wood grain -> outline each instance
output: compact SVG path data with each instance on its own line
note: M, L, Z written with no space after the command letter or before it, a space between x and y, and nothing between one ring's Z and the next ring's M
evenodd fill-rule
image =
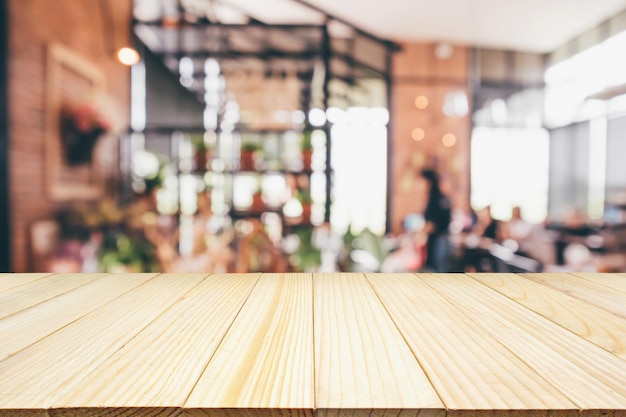
M588 303L584 302L562 292L515 274L468 274L469 276L550 320L626 360L626 320Z
M103 274L57 274L37 279L5 291L0 294L0 319L4 318L35 305L72 290L104 276Z
M36 273L27 274L29 273L17 274L4 273L0 275L0 294L6 291L11 289L45 277L51 275L48 273Z
M53 403L54 408L88 407L124 408L153 407L166 409L170 407L182 407L192 389L257 281L260 274L237 274L233 275L215 275L208 277L141 331L131 340L79 383L81 389L56 398Z
M572 417L579 415L576 406L553 386L465 315L463 310L448 301L418 278L409 274L367 274L368 279L421 364L447 409L464 410L537 410L537 415L547 416L549 410L569 410Z
M0 361L10 356L50 334L73 322L154 277L157 274L128 274L122 279L114 275L105 275L98 279L79 287L0 320Z
M48 415L45 417L176 417L184 415L180 408L161 408L157 407L141 408L114 408L109 407L105 408L61 408L48 410Z
M191 409L187 408L182 410L185 416L196 417L312 417L314 412L310 409L275 409L261 408L215 409L211 408Z
M11 409L47 409L51 407L54 399L68 392L83 389L79 382L124 345L168 308L191 290L204 278L207 274L163 274L152 279L113 301L84 316L80 319L9 357L0 362L0 376L2 376L2 395L0 395L0 410Z
M472 320L555 386L582 410L599 409L626 409L626 362L614 355L509 299L465 275L447 274L425 274L418 277L468 314Z
M435 415L443 409L443 405L416 359L363 275L351 274L316 274L314 278L315 297L314 301L316 388L316 406L321 415L333 414L332 410L340 409L349 415L365 416L374 413L373 409L409 409L422 412L426 415Z
M274 409L307 410L311 413L314 407L313 358L312 276L308 274L263 274L194 388L185 404L185 409L197 409L201 412L223 409Z
M559 290L565 293L617 315L626 319L626 294L616 290L614 290L596 282L570 274L564 273L551 273L549 274L522 274L526 277L542 284Z
M0 300L6 301L11 313L0 320L0 417L182 417L626 417L626 319L619 314L625 299L620 275L572 274L515 275L511 274L366 274L189 274L55 275L0 276Z
M608 287L614 290L620 291L626 294L626 277L618 274L596 273L575 273L574 275L597 283Z

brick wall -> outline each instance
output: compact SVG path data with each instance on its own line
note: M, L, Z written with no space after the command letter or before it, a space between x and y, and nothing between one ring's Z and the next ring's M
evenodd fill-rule
M425 201L419 197L415 176L420 169L435 165L456 209L469 210L469 158L471 122L469 115L462 117L446 117L442 109L446 95L451 91L462 90L471 98L468 88L469 60L469 52L466 47L454 46L452 55L446 59L439 59L435 53L436 43L403 43L401 52L394 55L393 71L392 136L393 145L392 164L393 185L392 196L391 229L396 234L402 229L402 219L408 214L423 211ZM419 95L428 98L428 106L424 109L416 109L415 100ZM447 134L453 134L457 140L452 147L443 146L442 137ZM412 134L415 129L423 129L423 138L413 139Z
M128 44L131 13L131 0L108 0L111 6L114 34L105 32L109 26L101 12L100 0L9 0L9 20L10 24L9 47L10 185L11 228L12 244L12 270L18 272L33 270L29 252L29 227L34 221L49 217L58 205L47 197L45 187L45 101L46 47L49 42L58 42L100 67L107 76L107 91L120 105L124 114L129 112L130 71L115 60L112 45Z

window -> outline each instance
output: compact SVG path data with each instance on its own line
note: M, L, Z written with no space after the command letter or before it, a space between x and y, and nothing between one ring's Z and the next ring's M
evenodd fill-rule
M356 234L366 228L377 234L384 234L386 224L387 174L387 125L389 118L387 110L383 108L349 108L344 117L337 117L331 131L332 142L333 194L331 214L331 226L341 234L351 228Z
M513 207L520 206L522 210L522 215L527 221L536 223L544 220L547 216L549 159L549 133L544 129L493 128L479 127L473 130L471 145L471 201L473 209L480 209L490 204L494 218L502 220L509 219Z

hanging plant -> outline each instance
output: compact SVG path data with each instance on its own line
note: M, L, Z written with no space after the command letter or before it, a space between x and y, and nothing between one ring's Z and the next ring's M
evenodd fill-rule
M89 104L80 104L78 105L65 105L61 110L60 133L65 159L68 165L74 166L91 163L94 145L101 136L112 131L112 126L111 122L95 105Z

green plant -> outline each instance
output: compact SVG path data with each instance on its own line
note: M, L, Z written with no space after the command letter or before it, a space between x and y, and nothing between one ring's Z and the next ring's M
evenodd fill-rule
M307 190L300 189L297 193L296 197L300 203L311 204L312 202L312 198L310 192Z
M302 132L302 136L301 149L303 151L309 151L313 149L312 143L311 141L312 131L310 130L306 130Z
M211 149L211 147L206 143L204 139L204 135L200 134L197 134L192 136L192 142L194 149L198 152L205 152Z
M321 263L321 251L312 244L312 239L313 229L303 229L296 232L300 242L298 250L290 256L289 260L293 267L298 271L315 271Z
M145 177L143 180L145 184L145 189L144 193L148 194L155 190L156 190L162 187L163 182L165 178L165 164L160 161L159 166L157 173L153 176Z
M142 236L130 234L124 230L112 230L105 233L102 245L99 252L99 261L101 269L106 272L112 272L123 266L130 270L138 272L149 272L158 270L156 259L155 249L150 242Z
M262 150L262 146L261 145L257 143L248 142L242 144L241 149L242 151L253 152L260 151Z

